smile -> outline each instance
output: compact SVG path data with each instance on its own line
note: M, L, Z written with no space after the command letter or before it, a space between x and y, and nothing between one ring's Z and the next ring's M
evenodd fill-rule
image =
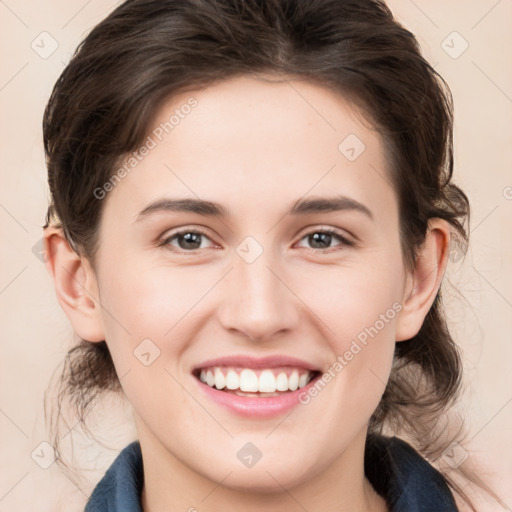
M209 400L236 414L251 417L267 417L281 414L300 404L299 399L300 394L306 392L323 373L310 363L293 358L282 356L275 356L258 359L250 357L234 356L217 359L203 363L195 368L192 373L201 390Z
M201 369L199 373L199 379L204 383L211 387L228 392L232 392L241 396L250 396L256 393L260 395L271 396L277 396L283 392L294 391L302 388L308 384L315 376L315 372L298 368L297 369L286 367L254 370L249 368L231 367L221 367L217 366L209 369Z

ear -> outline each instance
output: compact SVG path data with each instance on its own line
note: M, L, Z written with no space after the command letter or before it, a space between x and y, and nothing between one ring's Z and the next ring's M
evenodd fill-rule
M397 318L396 327L396 341L404 341L412 338L418 333L429 310L432 305L439 290L446 268L449 250L450 232L450 226L448 222L442 219L430 219L425 240L417 256L415 269L408 271L402 301L403 308Z
M44 229L45 266L53 279L56 292L59 303L69 320L75 333L83 339L92 342L96 342L105 340L96 276L88 260L79 256L70 245L61 228L50 226Z

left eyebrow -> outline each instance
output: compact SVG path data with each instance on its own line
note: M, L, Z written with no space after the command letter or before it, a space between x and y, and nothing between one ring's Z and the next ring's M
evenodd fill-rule
M345 196L337 196L333 197L323 197L307 199L303 199L296 202L288 213L291 215L304 215L314 213L325 213L348 210L356 211L364 214L373 220L374 216L368 207L356 200Z
M201 199L189 198L178 199L168 198L155 201L144 208L138 215L135 222L139 221L153 213L162 211L185 212L190 212L205 216L226 218L230 216L229 211L223 206L218 203ZM374 216L367 206L353 199L346 196L336 196L334 197L322 197L303 199L297 200L285 215L299 216L316 213L325 213L350 210L362 213L373 220Z

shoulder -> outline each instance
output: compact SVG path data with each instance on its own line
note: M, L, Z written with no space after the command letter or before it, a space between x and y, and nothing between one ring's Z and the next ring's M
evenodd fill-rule
M95 488L87 504L84 512L141 512L140 501L140 497L143 485L143 469L141 449L138 441L135 441L122 450Z
M410 445L406 442L396 437L388 437L377 435L368 435L365 452L365 472L368 479L376 491L384 497L393 512L428 512L434 510L438 512L458 512L457 504L446 480L441 473L437 470Z

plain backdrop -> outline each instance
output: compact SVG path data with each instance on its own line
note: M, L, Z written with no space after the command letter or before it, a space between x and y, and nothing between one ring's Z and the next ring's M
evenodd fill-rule
M72 330L56 299L52 283L38 252L48 199L41 127L42 113L54 83L80 41L88 31L114 8L116 2L105 0L54 0L43 2L21 0L0 0L0 89L1 135L0 166L1 178L0 199L1 258L0 275L1 340L0 407L0 511L81 511L90 491L120 449L135 437L128 407L113 399L95 410L95 432L101 443L92 441L72 428L62 437L63 446L74 436L75 463L82 471L63 472L55 462L44 420L43 395L50 379L73 340ZM466 259L452 258L443 289L451 327L464 355L466 387L460 408L466 413L471 460L479 464L491 478L503 504L491 510L512 510L512 207L512 30L512 0L415 0L390 0L388 4L398 19L417 36L426 57L451 86L455 107L455 180L467 193L472 204L471 243Z

